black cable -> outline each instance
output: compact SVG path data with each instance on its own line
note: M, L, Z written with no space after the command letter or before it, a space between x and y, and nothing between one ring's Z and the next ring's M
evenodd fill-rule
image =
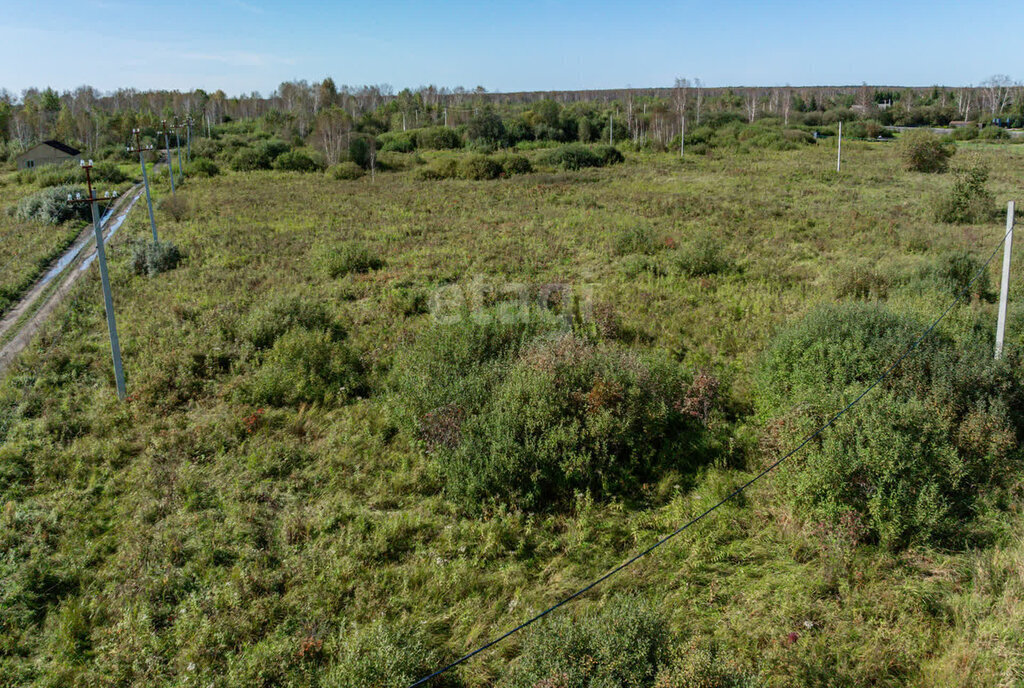
M938 325L969 293L970 288L986 270L1010 234L1012 228L1005 235L979 270L956 298L930 326L905 350L903 354L850 403L802 441L793 449L705 511L649 547L574 593L502 635L410 685L415 688L448 671L532 624L593 588L663 545L706 517L758 481L800 450L844 415L873 389L887 378L921 343Z

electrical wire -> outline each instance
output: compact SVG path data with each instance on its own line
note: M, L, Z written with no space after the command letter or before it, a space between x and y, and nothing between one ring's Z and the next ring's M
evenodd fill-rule
M501 642L587 592L665 544L718 509L764 477L822 433L848 412L877 386L890 376L895 369L919 347L923 340L929 336L948 314L968 296L971 287L987 269L1011 233L1012 228L1003 237L983 265L950 305L924 331L904 352L899 358L879 375L872 383L847 405L805 438L794 448L706 510L653 544L582 588L507 632L443 667L411 684L409 688L415 688L462 664L478 654Z

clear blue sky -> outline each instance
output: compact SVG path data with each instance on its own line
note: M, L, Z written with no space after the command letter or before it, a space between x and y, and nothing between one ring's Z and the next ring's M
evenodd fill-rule
M676 76L699 77L708 85L804 85L837 84L960 85L979 82L996 73L1024 80L1021 2L962 0L955 2L784 2L729 0L694 2L635 2L455 1L364 0L357 2L258 0L151 1L105 0L0 0L0 86L16 93L29 86L69 89L86 83L104 91L118 87L223 90L230 95L256 90L267 96L284 80L334 78L337 84L390 84L396 89L423 85L483 87L493 91L669 86Z

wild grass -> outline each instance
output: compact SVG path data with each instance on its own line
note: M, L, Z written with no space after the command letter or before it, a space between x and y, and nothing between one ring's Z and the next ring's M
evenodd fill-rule
M176 269L151 278L133 274L130 239L150 233L144 207L136 208L108 251L131 400L119 404L114 392L97 274L90 273L0 385L0 663L1 685L354 685L353 680L395 686L501 633L624 560L742 484L771 453L755 410L757 368L775 333L823 304L865 296L842 281L852 267L866 264L886 279L886 306L901 315L927 321L949 302L950 290L933 276L944 255L959 252L979 261L1003 234L1001 224L937 224L928 205L941 179L904 171L885 144L851 143L840 176L827 146L708 155L628 154L623 165L569 172L540 171L497 180L421 179L411 170L356 180L282 171L231 172L187 182L192 214L160 230L189 257ZM892 551L855 537L839 524L810 522L786 506L772 478L590 594L455 671L453 685L559 685L560 665L544 663L564 639L587 656L608 659L579 681L637 676L640 685L1010 685L1022 675L1020 502L1011 484L981 496L967 528L975 549L919 543ZM595 307L585 322L616 322L617 347L663 357L720 381L710 422L722 441L699 467L664 465L625 496L580 488L557 511L490 505L479 514L462 510L445 495L445 474L402 420L387 393L389 375L433 327L421 304L455 285L487 305L538 295L550 284L568 284ZM1024 147L991 146L977 152L991 168L989 187L1000 204L1017 194ZM940 333L954 341L994 324L994 303L974 298L953 312ZM319 258L334 246L361 246L381 261L374 269L330 272ZM702 268L623 272L623 262L638 257L665 262L690 246ZM1024 309L1012 306L1009 347L1024 344ZM622 237L642 225L660 248ZM603 646L603 629L621 629ZM629 668L608 663L638 657Z

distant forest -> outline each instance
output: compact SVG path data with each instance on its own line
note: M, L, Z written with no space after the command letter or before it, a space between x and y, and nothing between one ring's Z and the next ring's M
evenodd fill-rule
M528 140L632 142L639 146L667 147L683 128L699 127L705 119L724 117L750 123L769 118L784 126L827 126L843 120L869 122L882 126L944 126L955 120L1024 127L1024 84L1002 74L988 78L978 86L912 88L889 86L749 87L707 88L697 79L677 79L673 87L598 90L491 93L483 89L423 87L396 92L389 86L338 86L330 77L318 83L286 81L267 97L256 92L231 98L222 91L141 91L123 88L107 94L88 86L61 93L50 88L25 90L19 97L0 89L0 161L9 160L35 142L54 138L91 151L123 146L136 126L155 132L162 120L192 120L199 133L230 121L260 121L263 128L294 145L310 145L331 159L341 137L359 133L373 135L436 126L455 128L466 140L483 139L505 146Z

